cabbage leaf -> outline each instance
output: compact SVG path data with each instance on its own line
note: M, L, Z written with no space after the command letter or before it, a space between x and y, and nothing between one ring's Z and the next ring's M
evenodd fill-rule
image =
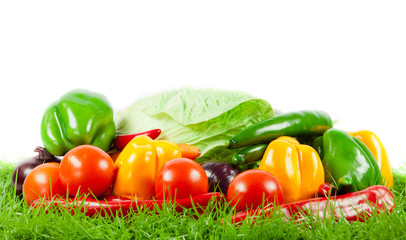
M188 87L178 89L157 94L138 100L127 108L117 112L115 118L117 129L117 134L131 134L146 131L157 128L161 129L162 132L158 139L163 139L179 143L186 143L198 147L202 153L196 162L216 161L229 163L232 155L237 150L230 150L225 147L226 140L230 138L240 131L248 126L272 117L273 113L271 105L265 100L256 98L247 93L240 91L236 91L216 89L196 89Z

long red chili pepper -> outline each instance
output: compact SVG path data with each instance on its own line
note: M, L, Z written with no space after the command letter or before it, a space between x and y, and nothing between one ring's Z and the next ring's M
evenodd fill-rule
M241 224L246 219L253 218L253 220L261 216L264 217L270 217L281 212L286 220L302 220L307 216L311 214L315 217L320 219L327 218L332 218L339 219L343 218L349 221L363 221L368 218L374 213L385 212L383 211L392 212L395 206L393 193L388 188L379 185L375 185L358 192L349 193L347 194L328 198L326 197L318 198L285 204L274 208L270 207L261 209L238 213L231 217L231 223Z
M38 199L33 201L31 205L35 208L42 208L47 209L49 205L53 205L60 210L66 209L73 214L77 208L88 216L92 216L99 213L102 216L114 216L117 214L127 215L130 211L136 212L140 209L148 209L152 210L155 208L163 209L164 205L170 202L163 200L132 200L115 196L109 196L102 200L98 200L91 198L82 198L76 199L72 198L66 199L61 198L53 199ZM179 199L172 201L175 210L179 212L186 208L191 208L195 207L199 212L203 212L211 203L213 201L221 204L224 199L224 195L216 192L211 192L209 193L200 195L189 198Z
M135 137L140 135L144 135L148 136L153 139L155 139L160 135L161 131L160 129L152 129L152 130L144 132L133 134L122 135L118 135L115 137L114 144L117 150L122 151L127 144Z

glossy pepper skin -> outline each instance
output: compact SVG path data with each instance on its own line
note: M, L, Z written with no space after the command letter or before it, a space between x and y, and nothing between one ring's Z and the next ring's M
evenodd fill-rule
M336 186L340 194L359 191L374 185L382 185L382 177L377 162L369 149L358 139L351 136L345 131L333 128L326 131L323 136L323 148L324 155L322 160L325 171L326 182L330 183Z
M391 166L384 146L381 141L376 134L371 131L367 130L363 130L355 132L350 132L349 134L354 137L358 139L365 144L374 156L377 162L382 175L383 185L389 188L391 188L393 184L393 175Z
M129 142L135 137L139 135L144 135L148 136L153 139L155 139L160 135L161 131L160 129L154 129L147 131L133 134L117 135L114 140L114 144L115 148L119 151L122 151Z
M305 110L293 112L283 113L266 120L250 126L238 133L233 137L226 141L226 146L231 149L238 148L250 145L262 143L267 143L281 136L291 136L293 137L303 135L322 135L325 131L333 126L333 124L329 114L323 111L314 111Z
M262 143L264 144L257 144L249 146L240 150L232 156L231 160L232 164L237 165L242 165L257 162L261 160L265 152L268 145L267 143Z
M71 213L72 215L79 212L91 217L95 215L103 216L109 216L114 217L118 215L122 216L126 216L127 214L136 212L140 209L148 209L151 211L162 209L170 203L173 204L174 210L178 212L182 212L186 209L192 209L196 210L200 213L202 213L208 208L216 206L222 206L225 200L223 193L213 192L195 196L189 198L177 199L172 201L162 200L143 200L137 201L112 195L103 199L83 198L74 198L38 199L33 201L31 205L36 208L48 209L50 205L55 206L58 210Z
M265 170L277 178L282 186L284 193L285 202L293 202L309 198L315 195L320 185L324 183L325 180L323 166L319 156L313 148L307 145L301 145L295 138L284 136L278 138L270 143L267 148L258 169Z
M62 156L70 150L79 145L88 144L98 147L107 152L110 148L112 142L115 136L115 124L113 120L114 113L107 99L101 94L80 89L69 91L57 101L52 103L46 110L43 117L41 125L41 138L46 149L52 154L56 156Z
M126 197L132 199L143 200L152 199L155 195L155 188L156 178L159 170L166 162L176 158L181 158L182 156L179 146L171 141L161 140L154 140L147 136L143 135L139 135L132 139L123 150L118 157L115 163L118 170L115 182L113 187L113 191L116 195Z
M350 221L358 221L363 222L372 216L378 213L391 213L395 208L395 199L392 192L387 187L376 185L358 192L349 193L344 195L316 198L281 205L274 209L274 206L239 213L230 217L231 223L240 224L247 219L251 219L254 221L258 218L271 217L276 215L274 214L282 214L282 218L287 221L293 220L300 221L310 217L313 219L337 219L335 220L343 219Z

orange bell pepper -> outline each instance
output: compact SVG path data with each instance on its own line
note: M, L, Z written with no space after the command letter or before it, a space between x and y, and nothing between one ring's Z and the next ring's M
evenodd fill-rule
M143 200L150 199L155 196L155 184L158 171L166 162L173 159L182 157L180 149L178 145L170 141L164 140L154 140L149 137L144 135L140 135L131 140L122 151L114 164L119 168L113 188L114 194L132 199Z
M267 171L278 179L284 191L285 203L293 202L310 198L315 195L320 185L325 182L324 175L324 169L320 158L315 149L307 145L301 145L295 138L284 136L270 142L266 150L258 168Z
M382 175L383 184L388 188L391 188L393 184L393 175L391 165L386 152L384 146L381 141L377 136L377 135L372 132L368 130L363 130L355 132L350 132L349 134L364 143L374 156L377 162Z

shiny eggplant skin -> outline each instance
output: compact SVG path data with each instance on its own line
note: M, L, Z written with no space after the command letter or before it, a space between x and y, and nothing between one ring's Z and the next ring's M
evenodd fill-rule
M24 181L30 172L36 167L44 163L49 162L55 162L60 163L61 160L48 152L45 148L41 147L38 147L33 151L38 153L38 155L36 156L31 157L27 158L19 163L14 170L11 178L12 184L15 189L15 194L18 195L22 195L22 188Z
M240 173L240 170L236 167L232 165L224 163L216 162L205 162L207 163L202 163L201 165L205 171L208 178L209 184L209 192L213 192L216 191L220 192L224 194L227 194L228 188L231 182L234 178L236 175Z

